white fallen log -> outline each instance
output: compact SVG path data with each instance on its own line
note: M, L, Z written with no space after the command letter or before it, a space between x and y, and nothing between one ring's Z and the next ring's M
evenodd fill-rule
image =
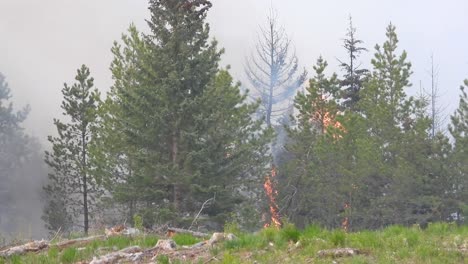
M230 233L217 233L215 232L207 242L207 245L212 246L215 244L226 241L231 241L237 239L237 238L234 234Z
M92 261L88 264L105 264L114 263L120 260L129 261L132 263L134 263L140 260L143 255L142 249L140 247L136 246L133 246L126 248L119 251L110 253L103 256L98 257L94 257Z
M166 250L167 250L171 251L176 249L177 247L176 242L171 239L163 240L165 239L161 239L157 241L157 243L153 249Z
M21 255L25 254L29 252L37 252L42 250L48 247L49 246L49 242L45 240L41 240L39 241L35 241L29 242L25 244L8 248L1 251L0 252L0 257L9 257L15 255Z
M34 241L21 245L10 247L0 251L0 257L9 257L15 255L23 255L30 252L39 252L50 247L57 247L60 251L71 246L77 246L81 247L90 243L96 240L103 240L107 237L103 235L97 235L99 236L94 236L62 241L57 243L51 244L46 240Z

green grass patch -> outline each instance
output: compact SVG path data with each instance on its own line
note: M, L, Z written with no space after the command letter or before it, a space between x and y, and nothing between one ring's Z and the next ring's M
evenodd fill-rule
M281 236L283 240L289 241L296 242L298 241L301 235L301 232L292 224L288 223L284 225L284 226L280 231Z
M169 264L171 263L169 257L165 255L161 255L157 257L157 263L165 264Z
M77 261L77 254L78 256L77 249L75 248L68 248L64 250L61 256L61 262L66 264L67 263L73 263Z
M335 230L331 232L330 236L330 240L333 245L337 247L344 247L346 244L346 236L347 234L341 230Z
M252 234L247 234L243 233L245 234L240 234L236 240L228 241L225 242L225 248L228 249L236 249L238 250L243 249L254 250L265 246L265 240L261 236Z
M176 233L172 238L175 242L175 243L180 246L189 245L193 245L203 240L200 239L195 237L190 234Z

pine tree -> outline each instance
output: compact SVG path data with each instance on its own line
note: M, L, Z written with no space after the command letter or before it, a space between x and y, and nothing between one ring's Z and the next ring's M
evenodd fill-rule
M7 83L4 75L0 73L0 134L6 134L12 130L19 129L20 127L20 123L24 121L29 111L29 105L22 110L15 113L13 109L13 104L7 101L11 98L10 90Z
M90 75L89 69L83 64L75 77L76 83L71 86L65 84L62 93L64 98L61 106L64 116L70 121L64 122L58 119L53 119L58 133L57 137L49 136L48 140L52 145L52 151L46 151L46 162L52 171L49 175L49 183L45 188L48 198L48 203L44 212L44 218L47 222L49 230L61 227L65 230L73 226L82 226L76 223L76 217L83 217L83 230L87 235L89 228L89 220L93 213L92 206L99 192L98 181L90 172L91 170L89 161L90 151L90 143L93 138L97 123L97 110L100 99L100 93L94 88L94 80Z
M398 39L396 33L396 29L394 25L390 24L387 28L386 35L387 39L383 45L383 48L377 44L375 48L376 50L375 56L371 61L373 68L372 74L364 89L366 89L366 100L362 103L363 107L368 107L366 114L370 115L369 118L372 118L371 114L375 113L376 116L385 118L382 123L392 125L401 124L405 121L403 115L405 100L407 99L405 89L411 86L409 79L411 73L411 63L407 61L407 54L404 50L401 55L397 57ZM379 106L379 109L375 109L374 106Z
M339 82L335 73L328 78L325 74L327 63L321 56L314 67L315 76L309 81L309 85L304 93L298 93L295 99L295 104L298 114L295 120L297 126L289 130L290 143L285 146L291 157L290 161L282 168L288 176L280 192L285 198L287 211L286 213L290 219L300 226L304 226L313 222L317 221L331 228L338 227L335 209L340 202L332 188L336 182L337 177L330 177L330 166L337 167L329 153L333 152L333 142L338 135L336 118L338 110L337 95L339 91Z
M456 111L451 117L451 123L449 126L449 131L454 140L453 156L451 158L451 163L453 170L453 174L451 183L452 187L449 191L451 197L455 204L453 213L457 216L452 218L458 221L462 221L462 213L466 213L468 209L467 203L468 197L468 165L467 163L468 157L468 96L466 90L468 87L468 80L464 80L464 85L460 87L461 92L458 109Z
M338 111L337 102L337 95L339 91L338 79L335 73L329 79L325 75L325 71L328 64L322 57L319 57L316 64L313 68L316 74L309 82L309 87L306 88L306 93L299 93L296 98L296 107L299 111L299 117L301 122L308 122L312 121L316 129L322 133L325 133L328 127L332 125L332 120L335 120Z
M246 104L246 95L241 94L238 87L226 71L220 71L218 65L222 51L218 50L216 41L209 41L209 27L204 20L211 5L210 1L150 1L151 18L148 22L151 32L147 34L141 34L131 25L128 35L123 36L123 45L116 43L113 49L114 59L111 68L115 82L103 108L104 122L99 134L105 141L117 139L114 149L104 148L105 153L98 154L101 160L111 161L102 171L118 184L112 187L113 196L137 213L143 214L146 226L156 223L188 224L181 217L197 213L204 201L216 197L203 212L220 223L239 201L235 186L240 184L242 179L255 179L263 169L264 137L259 122L254 122L251 118L258 104ZM124 160L120 169L116 167L118 160Z
M367 69L361 69L358 63L358 57L362 52L366 52L368 50L366 48L359 46L364 42L356 38L356 29L353 25L351 16L349 18L349 26L347 34L347 38L344 39L344 47L349 57L347 61L340 61L340 66L345 73L341 82L342 93L341 97L345 100L341 104L347 109L355 110L356 106L360 99L359 93L362 88L364 82L369 72Z
M387 28L387 39L383 45L383 49L377 44L375 56L372 60L373 69L370 78L361 92L361 100L360 107L366 119L368 133L373 139L373 146L380 151L378 164L381 164L378 172L366 180L373 183L373 203L369 209L368 214L373 216L369 225L374 228L396 223L405 224L415 223L431 214L431 204L427 203L423 190L428 167L427 158L430 154L431 144L428 133L430 126L430 120L426 114L424 100L407 97L405 91L410 87L411 63L407 61L407 55L405 51L398 55L398 40L394 26L390 24Z

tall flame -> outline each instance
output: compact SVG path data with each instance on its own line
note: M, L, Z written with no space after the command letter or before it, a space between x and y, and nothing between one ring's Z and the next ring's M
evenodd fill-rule
M349 228L349 220L348 216L345 216L342 222L341 226L344 231L344 232L348 232ZM344 205L344 208L346 215L347 213L351 207L349 203L346 202Z
M265 177L264 188L267 196L269 200L269 209L271 217L270 222L265 224L264 227L275 226L273 227L280 228L282 225L280 218L279 209L279 208L276 202L276 198L278 194L278 192L275 185L275 181L276 173L277 173L276 169L273 165L270 174Z

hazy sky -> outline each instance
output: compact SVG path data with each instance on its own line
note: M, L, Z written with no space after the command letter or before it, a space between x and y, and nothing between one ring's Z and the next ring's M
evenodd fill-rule
M443 97L441 103L447 106L446 114L451 114L457 105L459 86L468 75L468 0L384 0L356 0L352 1L338 0L317 1L307 0L212 0L214 6L208 15L213 35L226 50L222 64L231 64L234 77L242 81L244 60L252 48L259 25L264 25L271 4L278 11L280 21L294 42L301 65L311 73L313 64L320 54L329 61L331 71L338 71L336 58L344 58L342 39L346 33L348 15L352 14L358 35L370 52L362 57L365 66L373 54L373 46L385 40L385 27L391 22L396 25L401 47L406 50L413 65L413 93L418 92L420 79L425 87L429 87L430 80L427 71L430 67L430 57L433 52L439 68L439 84ZM26 124L28 131L44 140L47 135L53 133L52 119L60 115L61 90L64 82L73 83L77 67L86 63L91 69L97 87L104 93L112 83L109 67L112 58L110 49L114 40L118 40L131 22L135 23L140 30L146 31L145 19L149 17L146 0L0 0L0 70L7 78L17 106L31 104L32 111Z

